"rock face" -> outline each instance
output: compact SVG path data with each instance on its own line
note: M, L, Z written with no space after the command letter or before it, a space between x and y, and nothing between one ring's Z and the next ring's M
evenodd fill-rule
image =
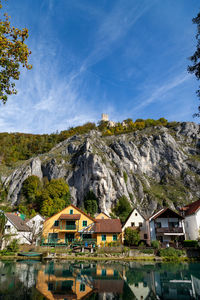
M35 175L41 178L46 177L50 180L54 178L64 178L69 185L72 197L72 202L76 205L81 205L83 201L84 196L89 190L93 191L99 200L99 210L109 213L113 205L115 205L118 198L125 194L132 204L142 209L144 214L149 215L157 208L166 205L166 201L173 208L190 201L194 201L200 197L200 142L199 125L187 122L188 123L180 123L174 128L159 127L147 128L143 130L121 135L102 137L101 133L97 131L92 131L88 134L76 136L70 138L59 144L48 153L39 156L28 161L23 165L7 177L2 176L3 185L8 188L8 200L15 204L19 201L20 190L23 182L29 175Z

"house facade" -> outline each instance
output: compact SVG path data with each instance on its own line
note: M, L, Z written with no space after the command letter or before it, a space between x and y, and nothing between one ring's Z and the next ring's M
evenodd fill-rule
M45 220L46 219L39 214L36 214L36 215L27 221L26 220L26 225L29 226L29 227L31 231L31 242L34 243L38 244L41 238L42 233L43 229L43 225Z
M121 225L120 220L108 219L95 219L84 212L75 206L71 204L60 212L51 217L44 222L43 231L43 244L49 243L53 240L57 243L62 243L66 244L75 240L85 240L94 239L99 246L102 243L120 240L121 229Z
M149 224L148 220L142 216L142 214L137 210L139 209L134 208L129 215L126 220L122 228L123 236L123 240L124 238L124 233L126 228L131 228L138 231L140 235L141 241L143 241L147 244L150 244Z
M5 213L6 220L5 227L5 233L6 235L10 235L9 241L16 239L18 240L19 244L31 244L30 240L31 230L30 228L22 218L16 213ZM6 246L6 242L4 242L3 245L4 248Z
M185 228L186 239L191 240L195 240L199 239L200 235L200 200L196 200L198 201L193 202L182 208L181 207L182 214L185 218L184 222Z
M152 216L149 220L150 233L151 241L158 240L162 243L166 244L178 242L176 241L183 241L185 237L184 222L183 223L184 218L180 215L169 208L165 208L160 210Z

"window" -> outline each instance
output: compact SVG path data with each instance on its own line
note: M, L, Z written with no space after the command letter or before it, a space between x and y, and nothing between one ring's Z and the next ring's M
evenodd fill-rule
M9 225L5 225L5 229L10 230L11 228L11 226Z
M33 219L32 224L35 224L35 221Z
M142 227L142 222L139 222L139 227Z
M84 227L88 226L87 225L87 221L85 220L83 220L82 225Z
M137 213L135 213L135 216L137 216Z
M53 290L53 284L54 283L50 282L48 284L48 290L51 291Z
M74 214L73 213L73 209L70 209L70 215Z
M43 221L40 221L40 225L43 225Z
M55 220L54 225L55 227L59 226L59 220Z
M106 276L106 269L102 269L101 274L103 275L101 276Z
M85 284L80 284L80 291L83 291L84 293L85 289Z
M144 234L144 239L147 239L147 234Z
M113 241L117 241L117 234L113 234Z
M135 226L135 222L132 222L131 225L133 228Z
M161 228L161 222L156 222L155 226L156 224L156 228Z
M101 236L101 240L104 241L106 241L106 235L105 234Z

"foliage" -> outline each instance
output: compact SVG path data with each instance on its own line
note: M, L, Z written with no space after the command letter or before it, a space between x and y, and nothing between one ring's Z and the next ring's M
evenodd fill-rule
M0 17L0 100L4 103L6 103L8 95L15 94L17 93L13 80L18 80L20 75L20 66L26 67L27 69L31 69L32 67L28 62L28 58L31 53L24 41L28 38L28 30L25 28L21 30L12 26L11 27L10 18L7 14L4 14L4 18ZM0 0L0 10L2 9L2 5Z
M200 81L200 11L196 17L197 18L193 18L193 23L197 25L197 35L196 33L197 45L196 50L192 56L191 55L190 59L193 64L194 65L188 66L188 70L190 73L194 73L198 81L199 79ZM198 112L194 115L200 117L200 104L198 107ZM199 88L196 93L200 99L200 88Z
M125 241L126 244L136 246L138 245L140 240L140 236L138 230L135 230L129 227L125 229L125 233L124 237Z
M52 179L41 192L37 197L37 201L41 203L41 207L40 210L41 214L46 216L50 216L65 208L66 206L70 204L70 196L69 187L68 185L63 178L59 178L61 179Z
M98 210L98 200L94 193L91 191L89 191L85 197L84 200L84 207L87 213L91 214L91 216L95 216L94 215Z
M140 250L142 253L147 254L154 254L154 249L144 249Z
M151 246L155 249L159 249L160 247L160 242L157 240L151 242Z
M186 247L198 247L198 241L196 240L186 240L183 242L183 246Z
M128 177L126 172L124 170L123 175L125 183L127 183Z
M36 176L34 175L32 175L25 179L22 185L21 194L26 198L28 203L32 203L36 201L36 197L38 193L41 188L41 183L40 179Z
M125 221L132 209L130 204L126 196L124 195L121 197L120 197L115 208L113 209L113 213L120 218L121 222L125 222Z
M175 258L185 255L185 252L181 250L176 249L172 247L168 247L170 248L160 249L159 252L159 256L164 257Z
M6 218L3 212L0 212L0 249L1 249L3 241L5 234L5 230Z
M7 251L14 252L15 253L19 251L19 243L17 239L13 239L9 244L7 247Z

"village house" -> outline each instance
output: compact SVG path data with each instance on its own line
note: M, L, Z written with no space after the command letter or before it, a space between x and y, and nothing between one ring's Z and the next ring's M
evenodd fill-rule
M186 239L191 240L195 240L199 239L200 235L200 200L198 200L196 201L191 203L187 205L180 209L182 212L182 216L186 217L185 218L184 222L185 226L185 229Z
M78 208L72 204L67 207L61 211L57 213L48 219L44 222L43 233L43 244L51 244L52 241L57 243L68 244L68 242L72 242L75 240L87 240L92 239L99 245L102 243L120 240L121 229L121 225L120 220L116 219L95 219Z
M124 238L124 233L126 228L131 228L134 230L138 230L141 240L142 241L149 245L150 243L149 224L148 220L137 210L139 209L134 208L129 215L126 220L122 228L123 236L123 240Z
M110 216L109 216L103 212L102 212L98 214L97 214L95 218L96 219L111 219Z
M162 243L167 245L167 244L180 242L184 240L185 234L184 226L183 217L169 208L163 208L156 213L151 217L149 219L150 233L151 241L158 240Z
M38 244L40 241L43 229L43 225L45 220L46 219L39 214L36 214L35 216L30 219L26 221L26 225L28 225L30 227L31 231L31 242L34 243Z
M8 243L14 239L17 239L20 245L21 244L31 244L30 240L31 230L31 229L26 223L20 216L20 214L14 213L5 213L6 221L5 226L5 230L4 234L6 235L10 235L10 237ZM7 246L6 245L6 242L4 240L3 247Z

